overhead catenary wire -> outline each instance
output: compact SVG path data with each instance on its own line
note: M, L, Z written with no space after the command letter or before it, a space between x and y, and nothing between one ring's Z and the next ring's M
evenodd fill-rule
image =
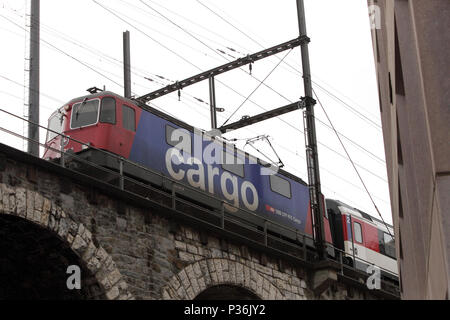
M322 170L324 170L333 176L354 187L361 190L361 191L365 191L353 183L344 178L337 175L331 171L326 169L327 168L322 167ZM275 145L280 147L286 151L286 152L290 153L295 156L297 156L305 160L306 158L293 151L289 148L286 147L279 143L274 143ZM230 141L245 141L248 139L230 139ZM386 201L379 197L375 197L378 199L386 203L388 203ZM288 167L290 167L296 171L297 169L290 166ZM253 130L248 130L254 133L257 133Z
M252 91L240 105L228 118L224 123L222 126L225 126L231 119L243 106L250 98L264 83L275 71L279 66L289 55L292 51L292 50L293 49L289 50L283 58L269 73L256 88Z
M55 37L57 37L94 54L97 57L101 56L105 58L109 63L114 64L119 67L123 69L123 62L118 59L111 56L101 51L84 44L79 40L75 39L72 39L68 36L52 28L45 25L45 24L41 23L42 27L49 29L53 33ZM141 69L132 66L132 70L133 74L138 75L138 76L156 83L158 82L153 79L149 79L148 75L153 75L162 79L169 80L162 76L150 73ZM120 76L111 72L112 71L102 70L101 68L97 67L100 70L113 75L119 78L122 76ZM159 84L164 85L160 81ZM144 85L139 85L141 86L144 88ZM89 66L93 67L92 65Z
M20 97L18 96L5 91L0 90L0 94L2 94L8 96L17 100L19 100L23 101L23 97ZM41 102L40 106L43 108L53 112L54 110L55 112L55 108L54 108L44 105ZM27 87L23 85L22 86L25 90ZM42 92L41 93L42 95Z
M212 9L201 1L200 0L196 0L199 4L205 8L234 29L259 46L263 48L264 46L263 44L256 40L245 32L240 29ZM363 119L367 121L372 125L376 126L379 129L381 129L381 126L370 119L335 95L313 80L311 81L322 90L342 103L356 114ZM285 64L298 74L302 75L301 71L296 68L287 62Z
M95 0L92 0L93 2L101 7L105 10L112 14L120 20L124 22L160 45L164 48L171 52L190 65L195 67L196 69L200 70L202 69L187 59L168 47L152 37L143 31L124 19L116 13L104 5ZM370 173L370 174L387 183L386 179L382 177L361 165L357 164L360 168ZM336 154L345 159L345 156L328 146L320 142L319 144ZM276 118L279 120L303 134L303 131L286 121L280 118ZM221 81L218 81L222 84L240 96L246 99L246 97ZM266 111L268 110L250 99L248 100L263 110Z
M60 53L70 57L75 60L79 63L86 67L95 72L106 79L111 81L117 85L123 88L123 84L120 83L107 76L106 77L106 73L114 76L115 77L120 79L122 75L118 75L108 70L102 70L100 67L91 65L91 64L74 57L75 56L68 54L65 50L60 49L53 45L50 45L48 41L40 39L44 42L44 44L48 46L52 49ZM82 45L80 41L75 42L60 35L56 36L60 38L80 47L97 55L101 54L111 60L115 60L122 65L122 63L115 59L97 50L92 49ZM0 15L2 17L6 19L18 27L28 32L30 32L13 21L5 17ZM47 27L49 30L53 28ZM94 52L96 51L99 53ZM44 27L45 29L45 24Z
M318 83L313 80L313 83L337 101L348 107L353 113L359 116L364 118L372 124L381 130L381 126L370 119L365 117L363 114L358 115L358 111L354 108ZM231 26L250 40L258 45L262 48L265 46L259 42L240 29L206 5L200 1L196 0L196 1L212 13ZM173 11L159 3L149 0L154 4L163 8L168 11L193 24L198 26L203 29L214 34L230 43L232 43L240 47L240 45L229 39L217 33L213 32L213 30L207 29L195 22ZM297 75L298 74L302 75L301 71L287 62L283 62L289 67L288 71L293 72ZM240 52L230 47L225 47L229 50L240 53L241 55L245 55L245 53ZM128 2L121 0L123 2L129 3ZM275 56L275 58L281 59L279 58Z
M116 13L112 10L104 5L100 4L97 0L91 0L95 3L104 9L112 14L119 19L132 27L149 38L178 57L192 66L199 70L201 70L202 69L187 59L168 47L146 33L140 29L130 23L121 17ZM247 98L246 97L235 89L219 80L217 81L227 88L243 98ZM260 107L260 106L250 99L249 101L256 105ZM211 50L217 53L214 49L208 46ZM200 40L203 44L204 42ZM194 38L196 38L195 35Z
M365 148L353 141L344 135L340 134L347 140L348 140L353 144L359 148L363 151L368 153L369 154L375 159L381 162L382 163L384 163L384 160L377 156L371 152L369 151ZM319 122L324 125L328 127L330 127L329 126L319 119L318 120ZM211 48L209 48L212 50L215 50ZM202 43L204 43L203 41ZM287 98L286 100L288 100Z
M352 186L361 190L361 191L365 191L353 183L344 178L341 177L332 172L333 171L327 170L328 169L322 167L323 171L324 170L335 177ZM298 153L294 152L290 149L285 147L281 144L280 143L276 143L274 144L282 148L287 152L291 153L293 155L298 156L303 159L307 159L304 157L299 155ZM248 139L232 139L230 141L245 141ZM377 197L376 198L386 203L388 203L381 198ZM249 130L255 133L257 133L255 131L251 130ZM291 167L291 168L295 169L296 168Z
M344 101L326 89L322 86L313 81L312 82L318 87L329 95L337 100L342 103L350 109L353 113L379 128L381 128L379 125L361 113L356 110ZM195 0L204 7L236 30L255 43L261 47L265 47L262 44L254 39L223 17L207 6L199 0ZM379 161L383 164L385 164L385 161L359 144L355 142L341 133L339 131L339 134L354 145L361 149L363 151L371 155L375 159ZM300 70L297 69L286 62L283 62L294 70L298 74L303 75ZM332 128L324 122L316 117L316 120L321 124L332 130ZM284 98L291 103L294 101ZM275 57L279 59L279 57Z
M22 87L26 87L28 90L29 88L28 86L23 84L8 77L0 74L0 78L2 78L10 82ZM39 93L45 97L60 103L64 103L64 102L54 97L48 95L41 92ZM34 90L33 88L32 90Z
M228 61L230 62L230 60L222 55L216 50L194 35L189 31L173 21L173 20L169 18L143 1L144 0L139 0L139 1L152 10L157 13L164 18L169 22L174 25L178 28L192 37L206 47L215 53L224 58ZM250 76L257 81L262 85L269 89L281 97L287 100L289 99L263 82L250 73ZM248 74L247 73L247 72L241 68L238 69Z
M346 147L335 128L329 116L319 98L313 87L313 92L321 108L326 116L336 135L339 141L354 169L365 190L369 197L375 209L380 217L388 232L392 239L394 239L387 224L386 223L373 198L365 183L356 166Z
M220 55L221 54L217 52L214 49L187 30L163 14L146 3L144 1L140 0L140 2L150 9L155 12L175 26L180 29L211 50ZM340 133L344 138L363 151L369 154L373 158L383 164L386 162L384 160L352 140L344 135ZM288 102L293 103L293 101L287 98L283 95L271 87L266 84L262 81L253 76L251 76L255 79L262 85L266 86L274 92L275 92ZM318 122L332 130L326 123L318 119ZM264 110L267 111L267 110L250 100L252 102ZM285 60L280 58L280 61L282 62ZM231 119L227 119L226 123L227 122ZM286 121L282 120L281 121L288 123ZM247 97L245 101L249 100ZM319 86L324 90L323 87Z
M41 38L41 41L45 43L47 45L54 49L58 52L70 57L79 63L95 72L105 78L109 80L123 88L123 85L113 80L109 77L102 73L98 71L93 67L87 63L80 60L69 54L63 50L51 44L47 41ZM29 32L29 31L8 18L2 15L0 15L0 16L16 26L27 32ZM26 88L29 88L25 85L21 84L18 82L8 78L2 75L0 75L0 77L17 85L22 86ZM65 103L60 100L40 92L40 94L53 100L58 101L60 104ZM162 111L164 111L164 110L156 105L155 106L156 108ZM48 107L44 107L44 108L49 109Z
M355 164L351 158L348 152L343 143L339 133L335 128L326 112L321 103L320 103L325 114L327 118L330 123L332 129L335 133L344 149L348 157L351 162L353 167L356 171L362 183L377 211L384 223L385 223L383 218L376 205L373 199L357 169ZM261 44L249 36L241 30L228 21L211 9L199 0L195 0L200 4L214 14L245 36L262 47L262 44ZM370 122L380 128L380 126L369 119L365 116L355 110L350 106L342 100L334 95L324 88L322 86L318 85L320 88L346 105L353 110ZM314 94L317 96L314 90ZM379 159L381 158L376 157Z
M241 47L240 45L231 39L227 38L222 34L215 32L214 29L205 27L205 26L194 21L178 13L159 3L150 0L152 3L175 15L188 22L204 30L209 33L227 41L227 42L239 47ZM144 12L148 14L152 14L141 7L137 7L124 0L119 0L122 2L126 3L130 5L140 12ZM221 46L225 49L227 49L227 47L223 45L223 43L215 41L212 39L203 35L202 36L202 37ZM152 15L154 16L164 20L166 20L159 15ZM190 32L194 33L193 31ZM199 35L198 33L195 34Z
M68 57L76 61L92 71L102 76L115 84L119 86L123 86L121 84L101 73L94 68L90 66L84 62L78 59L72 55L59 48L47 41L41 38L40 41L44 43L55 50ZM29 32L30 31L26 29L10 19L2 15L0 15L0 17L4 18L6 20L15 25L19 28L27 32Z
M188 31L167 17L157 10L140 0L143 3L148 7L154 11L174 25L179 28L210 49L210 50L215 51L215 50L206 44L201 40L194 36ZM385 162L381 158L377 156L358 144L350 139L342 135L344 137L352 143L364 151L370 154L373 158L382 163ZM295 127L288 123L288 122L281 119L284 122L297 130L299 129ZM281 96L286 100L292 103L292 101L283 96L284 95L278 94ZM268 110L264 108L263 108L259 105L255 103L252 101L254 104L266 111ZM377 175L374 176L376 176L386 182L388 182L384 179ZM319 122L328 127L330 127L322 121ZM264 82L259 80L255 78L257 80L262 84L264 84ZM270 87L268 87L274 91L276 91ZM329 147L326 148L330 149Z
M189 31L184 28L165 15L142 0L140 2L164 19L174 25L212 51L220 55L217 51ZM380 157L376 155L351 139L341 133L339 133L342 137L350 142L358 148L370 155L374 159L378 161L383 164L386 162ZM326 92L331 96L334 97L347 106L355 113L359 116L362 117L373 124L379 127L376 123L371 120L363 115L336 96L323 87L317 84L320 88ZM245 33L227 21L208 7L201 2L197 0L200 4L204 6L220 18L225 21L247 37L255 42L261 46L263 45L258 42L250 37ZM257 80L260 84L258 87L259 88L262 84L271 90L276 93L288 102L293 103L293 101L287 98L283 95L265 83L265 80L261 81L252 75L253 78ZM319 123L325 126L332 131L332 128L323 121L317 118L316 118ZM161 5L160 6L171 12L174 12ZM283 59L279 58L280 62L284 62L284 57ZM302 73L294 68L295 71L300 74ZM158 5L156 2L149 1ZM231 119L227 119L226 124L229 120ZM238 110L243 106L241 105ZM247 97L246 101L249 99ZM235 111L233 115L236 113ZM180 16L179 14L176 15Z
M73 41L69 39L64 39L64 37L60 35L57 36L61 38L64 40L66 40L80 47L97 55L102 55L110 59L115 61L121 66L122 66L122 62L101 52L101 51L90 48L85 45L82 45L80 41L76 40L77 42ZM108 73L118 78L122 77L121 76L113 73L112 72L107 70L103 70L99 67L95 67L96 68L99 70L103 71L104 73ZM162 83L157 81L157 80L149 78L144 75L139 75L142 77L153 82L160 83L158 84L165 85ZM169 80L159 75L153 75L161 79ZM193 99L195 99L200 102L202 100L200 99L192 96ZM87 62L86 65L91 66L89 67L95 68ZM140 85L144 88L148 88L146 86ZM53 29L49 27L48 27L48 29ZM16 84L20 85L20 84L16 82ZM203 101L203 103L207 104L207 103ZM202 116L204 116L203 113Z
M325 145L324 145L326 148L338 154L343 157L343 156L338 153L334 150ZM303 132L297 128L286 122L289 125L293 128L301 132ZM385 181L385 180L377 175L376 175L372 173L372 174ZM260 106L263 110L267 110L265 109ZM121 85L120 85L121 87L123 86ZM363 169L365 169L364 167Z
M178 57L184 61L188 64L194 67L199 70L200 70L200 68L184 57L175 51L165 45L161 42L152 37L145 32L140 29L136 27L131 23L124 19L112 10L104 5L95 0L90 0L107 11L123 22L130 26L147 37L161 46Z
M358 188L358 187L349 181L344 178L340 177L334 173L329 170L322 168L322 169L326 171L330 174L343 181L353 186ZM176 116L169 112L164 108L156 104L152 101L151 106L163 112L167 113L172 116L172 117L177 118ZM278 146L279 146L288 152L300 157L304 159L305 158L297 154L291 150L278 143L274 143ZM19 86L26 87L18 82L8 78L1 75L0 76L3 78ZM41 91L41 95L43 95L61 104L63 103L62 101L56 98L49 96L42 92ZM43 106L45 108L51 111L55 110L49 107ZM286 166L291 168L292 169L296 170L297 169L291 166ZM238 140L247 140L245 139L235 139ZM379 200L383 201L382 199L377 197ZM20 100L22 98L16 97ZM334 191L333 190L334 193L339 194Z
M363 151L367 153L372 157L378 161L382 162L380 163L385 163L384 160L374 154L365 148L353 141L351 139L340 133L345 139L349 141L354 145ZM319 119L316 120L321 124L327 126L331 131L331 129L329 126ZM246 34L239 29L237 29L241 32L246 35ZM231 24L232 26L236 28L235 26ZM218 16L222 18L219 14ZM260 46L261 44L257 42ZM208 8L210 10L213 12L212 10ZM327 94L331 94L329 93L327 92ZM251 37L248 38L252 39ZM154 2L153 2L153 3L157 4ZM165 8L164 5L163 8ZM320 85L319 86L322 88Z

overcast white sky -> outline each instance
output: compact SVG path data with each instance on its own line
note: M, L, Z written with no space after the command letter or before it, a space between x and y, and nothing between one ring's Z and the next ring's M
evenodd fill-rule
M122 31L131 31L131 44L133 93L139 96L153 91L174 81L185 78L243 56L298 37L296 0L229 0L225 1L209 0L41 0L41 124L46 126L49 115L72 98L84 95L87 88L95 86L123 94L122 43ZM385 220L392 223L373 54L367 5L366 0L305 0L308 34L312 41L310 45L311 68L316 91L337 130L351 140L343 139ZM0 65L0 108L23 116L26 43L25 20L26 0L0 0L0 38L2 42ZM330 125L318 104L316 110L322 189L326 197L339 199L377 217L376 211L333 132L323 124ZM307 181L304 140L302 114L298 111L226 135L227 138L250 138L263 134L270 135L272 143L289 171ZM245 115L255 115L264 111L286 105L303 95L300 49L296 47L265 83L237 113L230 121L236 121ZM279 55L256 63L253 67L253 79L248 73L248 68L227 73L216 78L218 106L227 110L218 116L220 126L259 84L285 56L286 52ZM210 129L209 106L196 100L209 101L207 82L184 89L179 103L176 93L154 101L155 106L199 128ZM0 126L22 133L22 124L0 115ZM9 135L0 132L0 142L22 148L22 143ZM271 158L276 159L266 144L261 142L257 146ZM332 97L321 88L326 88L346 104ZM253 153L247 146L246 151Z

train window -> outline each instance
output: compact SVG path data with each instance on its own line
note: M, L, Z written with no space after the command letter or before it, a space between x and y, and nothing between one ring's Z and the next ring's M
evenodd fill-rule
M48 128L53 131L47 131L47 141L49 141L53 139L59 135L56 133L61 133L63 130L63 117L61 114L57 113L57 114L50 118L49 121Z
M166 125L166 141L168 145L175 147L184 152L191 154L192 147L191 146L191 136L186 130L178 128L178 129L168 125Z
M244 168L244 160L243 160L228 152L223 152L223 158L224 156L222 167L223 169L243 178L245 177Z
M99 106L100 102L98 98L93 100L85 101L78 103L74 104L72 108L71 125L71 129L74 129L91 125L98 123Z
M122 106L123 123L123 127L128 130L136 132L136 127L135 110L132 108L125 105Z
M396 258L395 243L394 239L387 233L383 233L384 248L385 250L386 255L387 255L393 258Z
M280 177L276 175L271 175L270 178L270 186L272 191L290 199L292 195L291 194L291 185L289 181Z
M230 172L243 178L245 177L244 170L244 165L242 164L222 164L222 168L225 170Z
M355 241L359 243L363 243L362 228L360 223L354 222L354 235Z
M100 122L105 123L116 124L116 102L114 98L110 97L106 97L102 99L102 101L100 115Z

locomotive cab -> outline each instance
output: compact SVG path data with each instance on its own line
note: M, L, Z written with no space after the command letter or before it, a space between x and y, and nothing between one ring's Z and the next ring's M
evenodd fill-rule
M102 92L78 98L73 100L52 115L49 120L49 128L53 131L48 131L44 159L50 160L61 157L57 150L69 151L79 154L93 147L97 149L106 150L117 155L127 158L131 150L132 142L136 132L138 115L140 115L140 109L135 106L132 101L121 97L111 92ZM70 138L64 140L58 132Z
M58 150L60 150L63 143L61 134L64 131L65 113L64 107L54 112L50 117L48 122L48 126L49 130L47 130L46 141L46 147L45 152L43 158L48 160L52 159L59 158L59 154Z

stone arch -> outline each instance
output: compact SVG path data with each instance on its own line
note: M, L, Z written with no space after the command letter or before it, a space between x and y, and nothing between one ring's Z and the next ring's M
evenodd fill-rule
M244 288L240 286L225 284L227 285L222 285L212 286L206 289L196 296L194 300L204 301L207 300L262 300L258 296L249 290Z
M77 222L59 206L39 193L20 187L16 188L0 183L0 215L11 216L24 220L48 231L58 238L68 246L84 265L85 268L92 274L100 289L99 296L103 297L109 300L124 299L133 299L132 295L129 291L126 283L116 265L110 255L93 239L92 234L83 224Z
M104 294L95 278L80 259L67 244L47 229L43 228L32 222L16 216L1 214L0 219L0 300L10 299L15 300L68 300L105 299ZM80 268L75 271L80 271L81 281L79 290L69 290L66 285L69 276L67 270L69 266L76 266Z
M241 287L260 299L265 300L284 300L285 298L279 289L268 279L257 271L237 261L226 259L214 258L210 259L201 260L187 266L176 275L172 277L168 283L162 290L162 299L169 300L193 300L203 292L208 289L217 286L229 285L230 286Z

